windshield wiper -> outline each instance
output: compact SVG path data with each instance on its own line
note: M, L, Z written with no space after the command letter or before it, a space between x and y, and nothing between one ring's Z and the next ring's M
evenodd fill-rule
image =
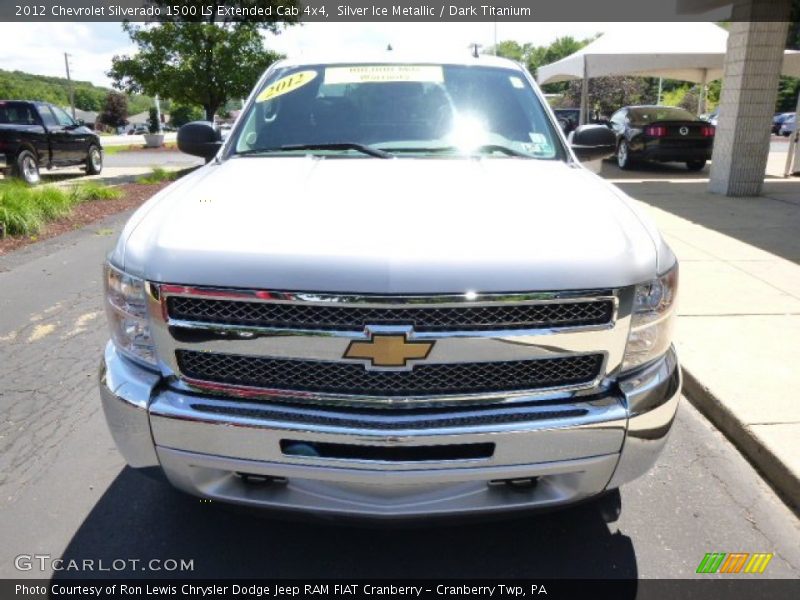
M284 145L273 148L253 149L237 152L236 155L248 155L266 153L286 152L308 150L353 150L375 157L385 159L392 158L392 154L383 150L365 144L346 142L338 143L302 144Z
M531 158L531 155L507 146L492 144L486 144L473 149L478 152L485 152L489 153L494 152L500 152L509 156Z
M460 152L463 150L455 146L435 146L433 147L393 147L382 149L385 151L396 153L435 153ZM535 158L531 155L506 146L493 144L486 144L474 148L470 148L468 152L472 154L500 152L509 156L529 158Z

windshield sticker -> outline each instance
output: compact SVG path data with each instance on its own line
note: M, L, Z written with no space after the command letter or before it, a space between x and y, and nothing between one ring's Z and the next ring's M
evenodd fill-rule
M317 72L312 70L298 72L282 78L266 87L256 98L256 102L261 103L291 92L309 83L317 76Z
M522 89L525 87L523 82L519 77L513 76L509 76L510 81L513 87L518 89Z
M543 145L547 145L547 138L541 133L529 132L529 136L531 140L534 144Z
M527 153L539 156L549 156L553 154L553 148L544 135L540 133L528 133L533 143L522 143L523 148Z
M384 82L405 82L442 83L444 80L442 66L405 65L367 65L363 66L335 67L325 68L325 84L348 84Z

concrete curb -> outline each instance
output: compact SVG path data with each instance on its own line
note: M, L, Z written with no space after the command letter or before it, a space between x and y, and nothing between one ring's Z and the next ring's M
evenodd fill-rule
M800 480L792 470L743 423L739 420L711 390L700 382L684 365L682 369L683 373L683 392L687 399L723 433L756 468L776 491L782 499L796 514L800 514Z

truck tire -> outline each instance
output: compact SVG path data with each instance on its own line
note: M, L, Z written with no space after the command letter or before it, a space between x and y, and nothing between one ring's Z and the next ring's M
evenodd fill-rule
M38 162L36 155L31 151L26 149L21 151L16 157L12 169L12 175L17 178L21 179L30 185L37 185L40 181L40 176Z
M703 169L706 163L706 160L695 160L693 161L687 161L686 165L688 170L693 171L699 171Z
M103 162L102 153L98 146L92 144L89 148L85 165L85 170L88 175L96 175L101 173L103 168Z

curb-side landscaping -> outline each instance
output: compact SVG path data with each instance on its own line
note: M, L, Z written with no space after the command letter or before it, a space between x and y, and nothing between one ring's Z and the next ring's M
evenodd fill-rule
M170 183L171 179L161 179L150 183L144 182L128 183L113 187L92 181L83 182L72 186L48 186L32 187L18 181L0 181L0 227L4 232L4 236L0 236L0 255L41 240L53 237L81 227L116 213L134 209Z
M65 189L53 186L32 187L20 181L10 180L0 183L0 235L21 236L31 236L40 233L45 224L68 215L75 205L88 201L116 199L121 195L121 191L96 182L86 182Z

